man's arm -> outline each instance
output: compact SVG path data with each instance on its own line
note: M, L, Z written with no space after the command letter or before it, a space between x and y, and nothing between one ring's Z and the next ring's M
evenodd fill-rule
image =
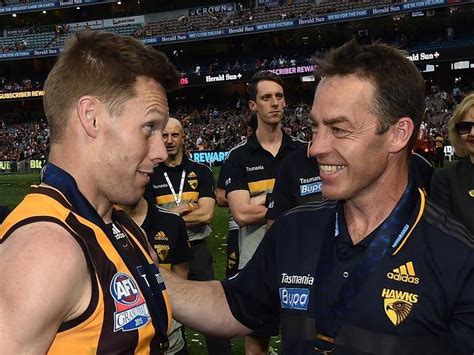
M266 231L268 231L275 221L276 220L270 219L267 220L266 228L265 226Z
M188 275L190 264L189 262L182 262L184 263L180 263L171 265L171 270L177 275L183 279L187 279L188 277Z
M225 192L225 181L227 178L225 166L226 166L225 162L224 162L221 167L217 182L217 185L215 191L216 198L216 202L219 207L228 207L228 203Z
M215 199L210 197L203 197L198 199L197 205L192 203L193 207L189 206L190 208L189 212L182 215L182 217L186 223L187 227L199 224L211 224L213 219L215 203Z
M267 210L265 206L266 194L262 194L257 196L251 197L248 188L248 184L245 165L242 162L242 157L239 151L232 151L229 155L224 165L225 172L219 182L218 180L218 186L223 187L219 185L225 179L225 187L227 200L232 216L240 227L252 224L262 224L266 222L264 217Z
M173 317L186 326L206 334L227 338L249 334L251 331L235 319L230 310L220 281L191 281L182 279L168 270L163 268L159 270L164 278L167 290L173 306Z
M265 216L267 209L265 206L265 199L266 195L261 195L251 198L248 190L235 190L228 193L227 196L230 210L232 215L240 227L252 224L262 224L266 222Z
M56 224L41 222L24 226L12 233L0 247L0 306L0 342L2 350L5 354L47 353L62 322L76 318L86 310L91 298L91 281L85 257L79 245L66 230Z
M225 195L225 189L217 187L215 191L216 197L216 204L220 207L228 207L228 201Z

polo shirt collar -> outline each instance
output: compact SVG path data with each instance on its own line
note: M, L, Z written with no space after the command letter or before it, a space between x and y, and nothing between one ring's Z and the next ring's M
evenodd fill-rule
M187 164L189 160L186 154L183 152L182 160L181 163L173 167L169 166L164 163L163 162L163 167L167 170L180 170L184 168Z
M277 155L288 147L291 150L297 150L300 145L291 137L282 130L282 142L278 152ZM247 140L247 142L250 152L253 153L258 150L264 150L264 149L259 142L256 136L256 133L253 133Z

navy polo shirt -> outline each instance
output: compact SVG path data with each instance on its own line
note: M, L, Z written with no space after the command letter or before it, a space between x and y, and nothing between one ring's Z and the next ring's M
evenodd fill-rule
M345 224L342 202L327 201L310 203L291 210L274 224L245 268L235 277L221 282L233 316L247 327L261 334L275 335L281 326L282 350L284 354L315 354L317 349L336 349L336 354L473 354L474 347L474 239L461 224L452 219L440 208L428 201L420 190L409 187L390 216L360 244L353 246ZM379 248L386 241L386 248Z
M191 261L191 250L188 239L186 225L181 216L173 212L153 204L149 204L146 216L141 226L145 232L149 242L156 252L159 258L159 263L173 265Z
M308 146L303 146L296 151L289 154L283 161L278 171L268 207L266 218L274 220L287 211L294 207L313 201L322 201L322 182L319 173L319 168L316 159L309 157L307 152Z
M274 181L279 167L283 159L291 152L296 150L303 145L303 142L289 136L283 131L282 142L276 157L262 147L255 134L251 135L247 141L237 146L231 150L225 162L225 184L226 194L235 190L248 190L251 197L259 195L263 193L270 193L273 189Z
M147 185L145 193L148 200L154 200L156 204L164 208L169 209L174 208L177 204L170 188L164 174L166 173L174 190L176 195L179 195L180 186L184 170L184 176L183 189L180 203L197 203L200 198L207 197L215 199L214 186L214 180L212 170L207 166L190 159L185 155L183 155L181 164L173 167L168 166L164 163L161 163L154 168L154 172L150 177L150 183ZM206 238L211 232L210 226L206 224L198 224L188 227L188 236L190 241L200 240Z

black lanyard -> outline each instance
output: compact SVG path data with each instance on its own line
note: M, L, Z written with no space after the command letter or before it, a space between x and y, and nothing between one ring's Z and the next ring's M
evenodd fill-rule
M140 266L130 256L125 247L114 235L112 231L104 222L97 212L79 190L73 177L65 171L50 163L46 167L42 179L43 182L57 189L64 195L71 205L73 211L84 218L90 221L100 228L109 239L131 273L143 293L147 307L151 315L151 320L156 331L160 344L156 344L151 344L151 350L156 349L156 345L162 350L167 347L168 341L167 335L168 319L166 303L162 292L165 288L158 270L154 264L150 264L143 253L140 251L140 247L134 242L133 238L128 237L128 241L135 250L141 264ZM142 234L138 227L134 226L132 222L128 223L126 219L119 214L114 212L112 216L113 223L119 226L122 232L128 235L126 228L122 228L124 224L130 224L130 226L136 228L136 233Z
M347 279L334 299L327 302L316 302L316 338L323 343L326 348L331 348L335 338L347 315L352 308L354 302L361 288L374 272L386 255L392 252L397 252L409 236L420 219L424 206L424 199L423 192L415 188L410 184L387 219L375 230L372 240L362 256L360 256L348 279ZM315 279L318 283L316 290L316 299L327 299L334 283L333 274L337 264L336 245L341 230L338 219L339 213L336 213L335 233L326 237L323 243L317 266ZM343 207L340 203L338 209ZM331 305L326 307L321 305Z

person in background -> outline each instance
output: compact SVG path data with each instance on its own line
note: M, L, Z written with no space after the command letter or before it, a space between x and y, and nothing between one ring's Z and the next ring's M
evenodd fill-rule
M317 161L309 155L310 143L302 147L288 155L283 161L277 175L266 214L267 222L267 230L279 216L297 206L314 201L322 201L322 182L319 173L319 169Z
M438 131L435 135L435 147L436 151L435 164L436 167L444 167L444 139L442 133Z
M462 101L456 108L448 124L449 139L455 149L456 155L463 158L448 168L436 170L433 176L431 190L431 197L434 202L451 213L455 217L461 221L469 230L474 236L474 92L465 97Z
M233 276L238 272L239 258L239 225L237 224L229 211L228 231L226 252L227 256L226 271L226 277L228 278ZM228 202L225 193L225 183L227 176L225 166L225 162L224 160L220 170L216 188L216 202L219 207L228 207ZM258 122L256 113L252 113L247 126L247 134L244 141L254 134L257 128Z
M191 252L188 240L186 226L185 222L178 214L155 205L153 201L148 201L143 197L133 206L121 206L127 214L138 225L145 231L148 241L157 254L160 267L166 268L172 271L184 279L188 279L189 263L191 259ZM188 354L182 325L174 320L171 329L168 333L169 343L167 354L174 355L183 355Z
M214 214L215 200L213 172L209 167L188 158L184 151L184 132L181 122L174 118L170 118L162 134L162 138L167 150L168 156L165 162L160 164L155 167L146 192L147 199L166 209L173 211L181 215L186 224L192 254L188 276L190 280L206 281L215 279L213 267L213 257L207 245L206 238L211 234L211 225ZM223 355L230 353L230 344L227 339L222 339L211 337L206 337L208 354Z
M239 251L238 270L242 269L251 258L264 236L266 222L265 215L277 172L280 165L285 156L299 148L303 143L285 133L282 128L282 121L286 104L285 100L283 80L277 75L268 71L258 71L252 78L247 88L249 99L249 107L257 117L257 127L254 134L250 135L244 142L231 149L224 165L225 171L225 188L230 212L239 227L239 234L238 241ZM264 352L268 347L269 337L259 337L256 333L246 338L246 352L250 354Z

